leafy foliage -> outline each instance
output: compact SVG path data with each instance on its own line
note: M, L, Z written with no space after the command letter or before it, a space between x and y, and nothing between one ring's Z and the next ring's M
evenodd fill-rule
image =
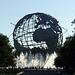
M60 52L59 50L58 57L55 59L55 63L56 67L62 67L67 70L71 69L69 70L71 70L75 69L75 35L72 36L68 37L67 37L65 42L63 46L62 48L61 46Z
M15 66L15 60L14 59L16 55L14 57L15 52L12 52L13 48L9 43L9 41L8 37L2 34L0 34L0 67L13 66Z

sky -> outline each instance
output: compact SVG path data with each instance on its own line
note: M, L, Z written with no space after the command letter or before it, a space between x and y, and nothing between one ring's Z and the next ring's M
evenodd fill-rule
M64 31L65 32L63 29L64 36L64 37L68 37L67 36L72 34L73 26L72 28L71 23L75 17L75 0L0 0L0 33L4 33L3 34L8 36L10 38L9 36L11 35L9 34L12 34L15 27L15 26L9 23L12 22L14 24L15 24L23 17L28 14L39 12L51 15L52 16L58 20L61 27L63 27L68 30L68 34L67 31L65 34ZM12 40L11 38L10 40Z

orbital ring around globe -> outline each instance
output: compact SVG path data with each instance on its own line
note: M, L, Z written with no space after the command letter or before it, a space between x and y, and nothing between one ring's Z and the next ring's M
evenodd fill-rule
M33 14L29 14L25 16L21 19L19 20L14 29L13 34L14 44L16 49L19 53L21 52L25 52L28 50L26 49L39 48L48 49L49 53L51 50L52 52L57 50L56 49L62 45L63 38L62 34L62 30L60 26L59 27L59 22L53 17L47 14L41 13L31 13Z

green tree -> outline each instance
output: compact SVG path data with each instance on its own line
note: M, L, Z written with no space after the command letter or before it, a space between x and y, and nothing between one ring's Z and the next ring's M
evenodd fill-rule
M74 35L72 36L71 36L67 38L66 39L65 43L64 44L61 48L58 54L58 56L55 60L55 63L56 67L62 67L67 70L74 70L75 68L75 35Z
M0 67L15 66L15 60L14 59L16 55L15 55L15 52L13 52L13 47L9 44L9 40L8 37L0 33ZM15 55L15 56L14 55Z

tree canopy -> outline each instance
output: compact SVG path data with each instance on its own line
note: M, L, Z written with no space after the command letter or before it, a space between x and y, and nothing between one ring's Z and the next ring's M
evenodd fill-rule
M11 52L13 51L13 47L10 45L8 37L0 33L0 67L15 66L15 62L14 58L15 56L14 57L15 52Z
M67 37L65 42L63 46L61 48L58 54L58 56L55 60L55 63L56 67L62 67L67 70L74 70L75 68L75 35L72 36L68 37Z

